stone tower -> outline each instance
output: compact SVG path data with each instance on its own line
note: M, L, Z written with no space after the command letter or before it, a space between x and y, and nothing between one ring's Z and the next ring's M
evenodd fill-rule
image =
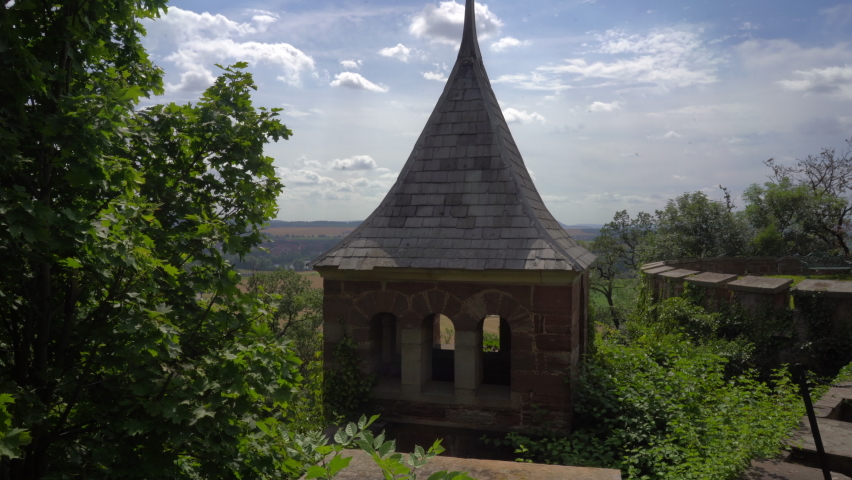
M588 267L595 257L575 242L547 210L531 179L501 111L485 71L476 34L474 0L467 0L463 38L458 57L442 94L394 186L366 221L335 247L311 262L324 280L324 344L326 368L334 368L331 352L345 334L356 341L365 371L379 375L371 411L392 422L491 431L524 430L542 425L556 429L570 429L573 385L587 336ZM499 351L483 351L483 329L487 318L492 325L490 339L499 335ZM441 331L440 322L454 327L454 345L439 338L450 330Z

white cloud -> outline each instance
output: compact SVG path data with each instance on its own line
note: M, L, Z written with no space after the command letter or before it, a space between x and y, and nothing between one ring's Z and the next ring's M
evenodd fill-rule
M493 83L501 83L512 84L522 89L529 90L552 91L558 92L564 90L572 89L573 87L569 84L563 83L561 79L544 75L539 72L533 72L529 74L502 75L493 81Z
M387 47L380 50L378 54L385 57L394 58L401 61L406 62L410 59L414 50L405 46L401 43L394 47Z
M378 167L374 159L367 155L357 155L352 157L343 159L335 159L330 163L329 168L333 170L368 170L377 169Z
M358 89L384 93L389 90L387 87L379 86L368 80L358 73L350 72L343 72L336 75L334 80L329 84L334 87L345 87L354 89Z
M567 59L564 64L539 67L539 71L549 74L567 74L582 80L596 80L603 79L609 82L626 86L637 85L651 85L660 93L674 88L713 83L717 81L716 72L717 66L722 60L705 48L702 41L697 34L689 31L668 28L655 30L646 35L631 35L621 30L610 30L598 36L599 46L591 53L619 56L615 61L589 61L584 58Z
M593 112L611 112L617 110L622 108L617 101L609 103L599 102L601 101L595 101L588 107L588 111Z
M172 6L160 19L143 21L149 33L146 41L148 48L157 48L160 43L170 41L174 43L172 52L163 59L172 62L180 69L180 83L167 85L170 90L187 91L197 91L208 87L215 78L210 69L214 63L246 61L252 64L266 64L279 67L284 73L277 78L292 85L299 85L302 72L314 70L315 64L312 58L290 44L282 43L262 43L254 41L239 41L241 37L263 33L269 25L277 20L277 16L266 11L253 16L251 22L243 23L231 20L221 14L197 13Z
M194 92L204 90L213 84L216 78L211 71L198 65L188 65L185 71L180 74L180 81L176 84L169 84L168 89L181 92L185 91Z
M825 8L819 10L819 14L825 16L827 23L831 24L842 25L849 23L852 23L852 4L847 3L845 4L839 4L833 7Z
M538 113L536 112L529 113L525 111L521 111L514 108L508 108L503 110L503 112L505 119L508 123L520 123L524 124L536 121L542 123L546 123L546 118Z
M522 41L512 37L503 37L499 41L492 43L490 47L492 51L501 52L507 49L524 45L528 45L531 43L528 41Z
M746 31L759 29L762 26L759 24L754 24L751 22L744 22L740 27L741 30L746 30Z
M672 175L672 178L676 180L685 180L686 177L678 175Z
M314 169L323 169L322 165L319 161L315 160L308 159L307 157L303 155L296 161L296 165L301 169L307 168Z
M252 17L252 21L258 25L264 30L266 29L268 25L274 23L278 19L277 15L270 12L263 13L265 14L256 15Z
M361 65L362 67L363 61L361 60L343 60L339 62L342 67L348 69L356 69L360 68Z
M324 113L322 110L314 108L308 111L302 111L292 105L288 104L281 104L284 108L283 113L285 115L296 118L301 118L313 115L320 115Z
M590 203L614 203L618 202L635 204L652 203L656 203L656 200L644 197L632 195L624 195L606 192L598 194L591 194L586 196L585 202Z
M842 67L836 66L824 68L814 68L807 70L798 70L793 73L800 78L794 80L780 80L777 83L787 90L809 94L835 94L843 97L852 98L852 66L846 65Z
M417 37L424 37L436 42L456 45L460 42L464 21L464 5L452 1L443 1L437 6L429 4L418 14L414 16L408 30ZM498 34L503 24L489 9L486 5L475 3L475 9L478 38L483 39Z
M752 108L749 105L736 103L728 104L692 105L662 112L651 112L647 114L648 116L663 117L671 115L701 117L721 115L727 116L734 115L742 115L749 112Z
M363 176L338 179L323 175L307 168L277 168L278 173L286 187L283 191L280 200L291 202L302 202L314 200L324 200L358 202L378 202L392 185L395 178L389 179L383 175L377 180L372 180Z
M448 78L443 72L424 72L423 77L428 80L433 80L441 82L446 82Z
M655 135L649 136L646 138L651 139L664 139L662 140L668 139L681 138L683 135L676 133L678 132L672 131L670 131L662 135Z

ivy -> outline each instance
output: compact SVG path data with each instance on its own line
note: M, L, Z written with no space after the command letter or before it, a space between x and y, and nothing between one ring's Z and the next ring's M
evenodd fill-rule
M360 409L370 398L370 392L377 379L376 374L366 375L362 372L360 359L355 342L348 336L342 339L335 347L333 352L335 368L326 370L324 380L324 405L326 412L326 418L350 418L361 413Z

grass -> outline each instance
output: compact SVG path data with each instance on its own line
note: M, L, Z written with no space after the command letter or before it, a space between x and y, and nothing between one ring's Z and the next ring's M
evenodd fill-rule
M623 295L629 295L632 290L630 289L637 280L638 279L617 279L615 283L616 287L614 291L614 300L617 304L619 300ZM589 302L600 307L609 307L605 296L601 293L591 288Z
M818 280L835 280L848 281L852 280L852 274L834 274L832 275L769 275L770 278L780 278L793 279L792 287L807 279Z

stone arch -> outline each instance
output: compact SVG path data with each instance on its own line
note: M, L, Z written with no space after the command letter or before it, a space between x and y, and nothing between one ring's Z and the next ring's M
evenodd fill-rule
M452 319L456 330L460 328L457 318L462 311L462 303L459 298L443 290L436 289L432 289L413 295L409 303L410 307L410 311L399 316L404 319L406 328L416 328L421 320L429 315L440 314Z
M512 336L517 333L532 331L534 327L532 314L525 308L510 294L498 289L491 289L482 291L466 300L463 305L461 317L472 326L471 348L469 352L463 352L465 357L471 357L470 363L475 370L472 374L474 388L478 389L482 384L509 387L511 382L511 361L513 354ZM483 352L483 326L485 319L490 316L499 316L500 343L505 346L499 352L489 353Z
M398 318L409 309L409 302L407 298L399 292L391 291L371 291L358 296L354 301L354 305L365 317L370 318L380 312L386 312L392 314Z
M467 315L474 323L474 329L479 326L480 321L489 315L496 315L507 320L512 332L524 332L533 330L534 326L532 316L529 311L520 304L512 295L497 289L483 291L467 299L462 306L463 313Z

